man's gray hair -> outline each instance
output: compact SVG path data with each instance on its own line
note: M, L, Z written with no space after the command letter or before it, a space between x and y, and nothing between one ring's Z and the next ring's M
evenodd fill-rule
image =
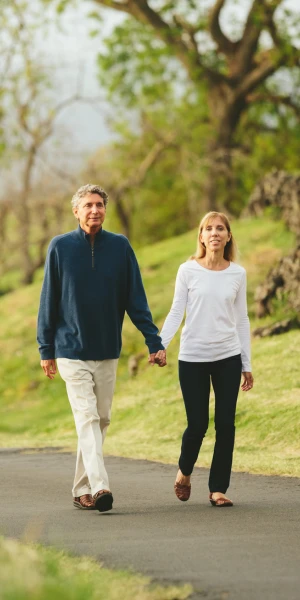
M71 202L72 206L73 209L78 207L79 204L82 198L89 194L97 194L103 199L105 207L106 207L108 200L108 196L104 189L97 185L90 184L86 184L86 185L80 187L76 192L72 198Z

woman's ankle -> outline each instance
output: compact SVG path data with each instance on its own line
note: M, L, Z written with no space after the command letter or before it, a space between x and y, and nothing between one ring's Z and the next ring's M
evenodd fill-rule
M176 482L181 484L184 485L190 485L190 481L191 475L189 475L187 476L182 473L180 469L179 469L177 473L176 480Z

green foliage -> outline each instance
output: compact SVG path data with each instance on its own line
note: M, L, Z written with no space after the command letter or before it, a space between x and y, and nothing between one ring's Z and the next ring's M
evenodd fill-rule
M7 540L0 538L0 558L1 562L0 579L0 600L52 600L56 597L60 600L111 600L139 598L139 600L184 600L190 596L192 589L190 585L174 586L165 586L153 585L147 577L136 575L123 570L111 570L104 568L95 559L88 557L76 557L66 552L35 544L26 545L11 539Z
M199 191L204 178L206 161L204 140L209 136L209 127L206 122L207 118L207 108L203 93L196 96L189 95L180 101L170 101L167 111L165 106L160 109L143 111L136 132L129 128L126 121L117 121L114 126L119 138L104 151L100 151L91 157L84 172L85 179L92 179L101 171L103 184L109 191L120 186L138 170L139 166L159 140L167 139L172 132L174 141L161 153L158 160L149 168L143 181L137 186L132 184L122 197L125 207L129 210L131 223L130 239L137 247L182 233L195 226L202 208L202 199ZM112 226L119 230L123 227L116 215L112 192L108 214Z
M99 75L100 84L105 87L108 92L109 98L115 104L119 104L119 98L130 108L138 106L142 108L145 104L149 105L166 103L173 94L174 83L180 84L179 74L182 82L184 78L184 72L180 64L173 57L169 49L162 41L155 39L150 27L132 19L128 18L121 25L117 26L109 37L105 41L105 52L98 55Z

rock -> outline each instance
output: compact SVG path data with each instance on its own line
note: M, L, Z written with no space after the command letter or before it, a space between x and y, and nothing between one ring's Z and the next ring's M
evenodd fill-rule
M265 337L269 336L276 335L286 332L292 329L300 329L300 322L298 318L288 319L276 323L270 326L268 326L257 328L251 333L255 337Z
M282 258L276 267L270 270L264 282L258 286L255 293L256 309L256 315L260 318L272 312L272 299L286 297L287 303L293 311L300 312L300 176L291 175L283 171L273 170L260 181L255 188L250 198L249 203L243 214L245 216L262 214L266 207L272 206L274 209L273 213L274 217L283 219L289 229L295 233L297 242L295 250L289 255ZM285 330L282 322L272 326L277 334ZM278 324L278 332L276 330Z
M254 215L261 215L266 207L273 206L276 214L276 208L278 212L278 217L283 219L290 230L296 234L297 240L300 244L300 176L295 176L287 173L284 171L274 170L268 174L258 183L250 197L249 203L243 213L245 216Z

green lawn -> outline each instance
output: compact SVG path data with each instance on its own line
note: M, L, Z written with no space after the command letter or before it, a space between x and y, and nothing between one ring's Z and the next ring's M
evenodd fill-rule
M10 539L6 540L0 538L0 600L52 600L56 598L60 600L121 600L181 600L185 600L191 595L192 589L190 585L176 586L160 586L151 584L151 579L125 571L104 569L95 559L87 557L73 557L65 552L33 545L26 545Z
M34 284L0 298L0 398L0 445L10 447L61 446L76 449L76 435L63 383L58 377L53 381L46 380L40 368L35 338L36 318L42 275L40 272ZM237 433L234 469L260 473L300 475L300 457L298 435L299 413L300 331L293 331L280 336L253 341L253 370L256 387L250 392L240 394L237 417ZM168 365L164 370L147 366L147 350L142 337L127 319L124 326L123 351L119 365L117 387L114 402L112 423L106 442L106 452L117 455L153 459L176 464L185 419L177 375L177 359L179 343L179 332L170 346L168 354ZM294 239L281 222L264 219L249 219L234 223L233 228L240 251L239 262L247 268L249 310L252 328L291 315L284 305L277 301L275 313L261 322L254 318L253 300L255 287L279 258L293 247ZM161 326L171 304L178 265L194 252L196 243L196 230L140 250L138 254L149 302L155 322ZM205 466L210 464L214 435L212 422L201 453L199 464ZM130 355L145 352L137 376L134 380L128 375L127 362Z

